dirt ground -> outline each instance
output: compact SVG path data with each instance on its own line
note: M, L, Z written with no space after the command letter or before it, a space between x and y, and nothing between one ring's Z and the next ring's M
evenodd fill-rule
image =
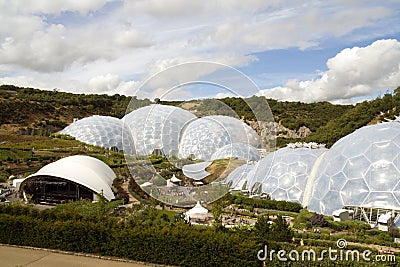
M90 267L94 266L99 267L138 267L161 266L159 265L145 264L114 261L115 260L100 259L92 257L80 256L65 254L43 250L39 250L33 249L12 247L0 245L0 265L3 267L53 267L55 266L60 267Z

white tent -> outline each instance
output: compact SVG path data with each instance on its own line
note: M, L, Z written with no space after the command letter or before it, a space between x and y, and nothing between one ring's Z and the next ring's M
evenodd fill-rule
M202 207L200 203L198 201L197 204L191 209L185 213L185 216L186 220L187 220L205 221L208 220L210 216L209 217L208 211L206 208Z
M172 178L170 180L171 182L176 183L178 183L182 181L174 175L176 174L173 174Z

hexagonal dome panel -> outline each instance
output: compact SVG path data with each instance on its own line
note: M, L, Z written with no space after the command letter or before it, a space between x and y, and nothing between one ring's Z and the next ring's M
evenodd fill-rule
M330 191L326 193L321 200L321 201L316 202L318 203L318 207L320 211L320 213L325 214L332 214L333 211L337 209L334 205L331 205L331 203L337 203L339 207L340 206L343 206L343 201L339 192L337 191Z
M381 160L392 161L394 157L398 154L399 148L399 147L388 140L387 141L374 143L370 148L369 152L370 154L370 158L372 162L381 161Z
M338 191L343 187L347 180L347 178L344 174L343 172L340 172L331 177L333 178L329 180L329 190L333 190Z
M353 149L343 149L342 155L348 158L355 157L359 156L364 154L367 149L368 145L369 145L368 140L365 139L361 137L362 138L350 140L348 145L353 147Z
M302 198L302 193L303 193L301 189L299 187L295 186L294 186L287 191L288 195L289 201L293 201L294 202Z
M393 163L385 160L374 162L370 167L365 176L365 179L371 190L376 191L393 191L393 189L399 181L399 171L394 167Z
M398 210L400 204L396 199L392 193L388 192L371 192L364 201L361 206L366 207L385 207L385 209L393 209Z
M277 187L275 191L271 193L271 197L276 200L286 200L286 202L289 198L288 193L288 191L283 189L278 188Z
M369 167L371 163L364 155L358 155L360 156L353 157L348 159L343 169L343 173L349 178L362 178L365 174Z
M396 209L400 210L400 206L394 196L400 195L399 191L400 173L399 159L400 151L398 144L400 144L400 122L394 121L363 127L337 141L325 155L321 161L315 176L311 192L311 198L307 203L302 203L313 211L331 215L331 212L344 206L359 205L376 208L386 208L390 205L397 205ZM331 201L325 196L332 192L336 192L337 189L343 199L343 202L335 201ZM320 191L325 193L328 187L329 189L327 193L321 195ZM340 185L346 183L341 189Z
M340 191L341 197L342 195L343 202L350 206L359 206L361 205L368 194L369 193L369 189L364 179L360 178L361 179L352 179L347 181L346 183ZM325 199L322 200L325 201Z

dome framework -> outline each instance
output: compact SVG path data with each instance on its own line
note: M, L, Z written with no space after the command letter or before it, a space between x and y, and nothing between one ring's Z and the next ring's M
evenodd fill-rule
M98 146L111 149L111 148L115 148L121 151L125 148L125 152L130 153L133 151L131 149L133 145L132 141L129 137L127 130L120 119L109 116L101 116L95 115L74 122L62 130L60 133L69 135L73 137L77 140L90 145ZM127 136L124 144L122 136Z
M322 159L314 179L310 181L311 193L310 201L303 203L311 210L328 215L332 214L334 210L347 206L360 207L372 209L385 209L400 210L400 123L396 122L387 122L363 127L337 141Z

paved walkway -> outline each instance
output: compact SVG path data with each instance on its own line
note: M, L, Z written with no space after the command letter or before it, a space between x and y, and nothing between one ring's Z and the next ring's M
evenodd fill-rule
M128 187L129 187L129 180L125 182L121 185L122 189L128 193L129 197L129 203L127 203L133 205L131 204L137 205L135 204L140 204L140 201L138 200L130 194Z
M142 263L125 262L107 259L101 259L94 257L90 257L81 255L65 254L61 252L55 252L47 250L27 248L13 247L4 245L0 245L0 265L3 267L55 267L53 266L62 267L90 267L94 266L99 267L138 267L161 266L161 265Z

